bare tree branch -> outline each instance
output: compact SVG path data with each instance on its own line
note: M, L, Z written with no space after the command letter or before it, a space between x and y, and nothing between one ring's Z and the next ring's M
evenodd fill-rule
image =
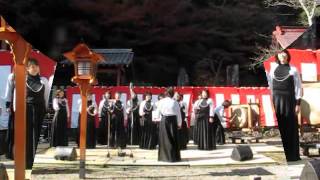
M281 6L285 6L290 7L296 9L300 9L304 10L305 14L306 14L309 26L311 26L313 22L312 21L313 18L315 14L315 10L318 4L317 0L264 0L264 2L268 7Z
M264 1L267 6L286 6L291 7L296 9L301 8L301 4L297 1L299 0L266 0Z
M257 55L254 57L249 59L253 60L253 63L250 65L252 69L263 64L263 62L267 60L281 50L282 49L276 46L277 45L272 45L268 48L267 48L260 46L257 45L257 52L255 54Z

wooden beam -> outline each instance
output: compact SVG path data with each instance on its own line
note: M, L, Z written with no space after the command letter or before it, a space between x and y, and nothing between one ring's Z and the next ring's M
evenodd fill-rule
M107 74L111 73L115 74L119 72L118 71L117 69L100 69L96 72L99 73L109 73Z
M25 180L26 155L26 115L26 105L25 100L26 94L25 90L26 86L25 87L26 81L26 75L25 68L24 64L16 64L15 66L15 70L16 92L18 99L17 97L16 105L14 129L14 142L15 142L14 146L15 175L15 179L18 180Z
M85 179L85 175L86 153L86 143L87 125L87 95L89 88L89 81L87 80L80 80L79 86L80 88L81 100L82 106L81 106L80 125L80 159L79 178L81 179Z

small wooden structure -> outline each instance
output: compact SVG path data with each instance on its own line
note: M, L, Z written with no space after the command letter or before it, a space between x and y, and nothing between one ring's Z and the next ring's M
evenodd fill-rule
M96 83L96 77L97 63L104 59L100 54L96 53L89 49L87 45L83 43L79 44L71 51L64 53L64 55L68 60L74 64L75 76L70 80L78 84L80 89L82 108L81 106L80 127L80 166L79 175L80 179L85 179L85 172L86 150L87 116L87 96L90 90L91 86Z
M250 133L248 134L252 133L254 128L259 127L260 127L260 109L259 102L252 103L250 102L247 104L241 104L231 105L229 108L229 113L234 121L231 121L231 127L234 129L242 129L240 130L247 129ZM262 139L262 136L258 136L243 134L245 133L239 132L241 133L232 133L232 134L229 138L231 139L232 143L236 143L236 140L240 140L241 144L247 143L249 144L253 142L259 143L259 140Z
M236 105L231 105L229 108L230 113L228 113L232 116L235 116L234 120L230 123L234 125L233 127L236 128L253 128L257 125L260 126L259 115L260 117L260 107L259 102L255 102L257 103L240 104Z
M122 85L122 83L125 79L126 68L133 62L134 52L130 49L91 49L92 52L100 54L105 60L98 62L98 65L97 78L103 78L107 75L114 74L116 75L116 85L118 86ZM67 60L64 60L60 62L60 64L65 65L72 65L72 63ZM100 82L105 82L105 80L101 80L99 79Z

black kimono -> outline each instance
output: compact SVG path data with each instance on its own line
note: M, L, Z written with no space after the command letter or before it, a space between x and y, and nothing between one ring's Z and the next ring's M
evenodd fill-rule
M270 70L270 76L268 76L269 84L270 88L272 91L272 97L278 123L278 127L280 132L285 154L287 161L295 161L300 160L299 149L299 140L298 125L297 116L295 110L296 105L300 103L300 99L302 95L302 92L300 76L295 67L291 67L290 65L286 64L282 64Z
M187 123L185 120L186 119L186 115L185 110L186 112L186 107L184 103L181 101L180 103L179 101L181 115L182 119L182 123L181 127L178 131L179 147L181 150L186 149L187 149L187 145L189 140L188 130Z
M203 150L209 150L216 149L215 134L213 127L213 124L209 122L209 118L212 117L213 119L213 113L212 100L210 99L203 99L199 101L198 102L195 108L195 112L196 126L197 128L196 133L197 131L196 137L197 137L196 141L198 144L198 149Z
M53 107L55 111L54 117L52 121L51 132L51 138L50 145L51 147L62 146L68 146L68 133L67 135L68 129L68 115L69 113L67 101L65 98L54 98L53 103Z
M93 149L96 147L96 133L95 120L95 116L96 106L94 102L91 101L93 100L88 100L87 105L87 121L86 144L86 148ZM81 114L79 114L78 127L78 139L77 143L79 147L80 145L80 133L81 125L80 121L81 117ZM80 108L81 110L81 107Z
M112 104L111 110L112 114L111 112L110 136L110 147L112 147L125 148L127 140L126 135L124 123L125 113L124 107L121 101L119 100L116 101L116 102Z
M100 119L98 132L98 136L97 140L99 144L105 145L108 144L108 125L110 117L110 102L109 100L104 98L101 102L99 106L99 113Z
M27 123L26 132L26 169L31 169L33 165L34 160L40 135L42 123L45 115L46 109L45 92L46 88L45 86L41 81L41 79L39 75L35 76L29 75L27 77L27 81L26 86L27 84L26 97L26 119Z
M6 137L8 129L8 124L9 116L8 112L6 112L5 104L1 98L0 100L0 155L2 155L6 153L7 146L6 141Z
M127 110L128 118L127 134L128 136L128 143L132 145L139 145L141 134L140 122L139 109L138 98L135 98L127 102L128 106ZM133 102L133 107L131 106L131 102Z
M7 102L6 105L7 108L10 108L10 112L8 124L8 128L6 138L6 146L7 144L6 153L6 158L9 159L14 160L14 156L13 155L14 151L13 147L14 143L14 112L12 104L13 103Z
M141 120L140 124L142 129L141 136L140 144L139 147L143 149L155 149L158 143L158 136L157 129L157 125L156 123L152 121L152 117L153 105L151 101L143 101L141 104L139 111L139 112L141 116Z

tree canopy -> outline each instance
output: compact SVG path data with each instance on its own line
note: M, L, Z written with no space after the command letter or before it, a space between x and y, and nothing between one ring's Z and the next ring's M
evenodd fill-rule
M83 41L93 48L132 48L135 53L134 63L135 77L128 76L128 80L143 84L160 85L176 85L179 68L184 67L190 77L191 85L225 85L226 77L225 70L227 65L240 64L240 85L259 85L260 81L264 79L262 71L256 72L249 70L249 65L253 62L249 59L255 54L257 44L264 45L270 44L270 40L263 35L270 35L277 22L275 9L265 7L263 2L252 0L161 0L57 0L0 0L0 12L14 28L24 36L35 47L58 61L62 59L61 54L69 50L79 42Z

